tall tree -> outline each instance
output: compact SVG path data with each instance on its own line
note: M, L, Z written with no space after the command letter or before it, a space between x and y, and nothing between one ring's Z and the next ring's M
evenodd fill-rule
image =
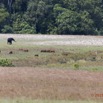
M0 4L0 32L1 30L6 23L8 22L7 18L9 17L9 13L7 12L3 4Z

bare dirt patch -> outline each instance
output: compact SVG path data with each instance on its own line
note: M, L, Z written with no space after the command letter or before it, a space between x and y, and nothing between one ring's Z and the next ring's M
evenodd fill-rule
M85 100L83 99L103 100L103 96L99 96L103 94L102 88L103 90L103 72L96 72L84 71L76 70L78 71L72 70L68 70L50 69L32 68L28 67L24 68L20 67L8 67L6 68L0 67L0 97L8 97L12 98L19 97L26 97L36 99L76 99Z

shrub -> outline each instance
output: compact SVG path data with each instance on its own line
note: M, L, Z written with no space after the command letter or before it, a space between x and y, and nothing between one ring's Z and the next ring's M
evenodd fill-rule
M10 60L6 59L2 59L1 61L0 59L0 66L4 66L2 67L9 66L13 66L12 62Z
M79 68L79 64L74 64L75 69L78 70Z
M99 69L97 68L92 68L92 71L97 71Z

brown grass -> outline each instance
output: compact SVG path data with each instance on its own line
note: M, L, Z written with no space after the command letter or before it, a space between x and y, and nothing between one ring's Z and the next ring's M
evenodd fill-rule
M16 67L9 68L9 67L6 68L0 67L0 97L8 97L12 98L19 97L26 97L36 99L71 99L76 100L78 99L83 100L88 99L99 100L103 100L103 96L99 96L103 94L102 88L103 90L103 72L97 72L83 71L77 70L79 71L68 70L50 69L32 68L28 67L24 68Z

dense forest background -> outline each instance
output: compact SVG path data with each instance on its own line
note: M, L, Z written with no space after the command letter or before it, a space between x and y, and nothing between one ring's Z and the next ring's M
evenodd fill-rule
M24 34L22 33L31 34L67 34L67 35L71 34L90 35L103 35L103 1L101 0L0 0L0 33L19 33Z

